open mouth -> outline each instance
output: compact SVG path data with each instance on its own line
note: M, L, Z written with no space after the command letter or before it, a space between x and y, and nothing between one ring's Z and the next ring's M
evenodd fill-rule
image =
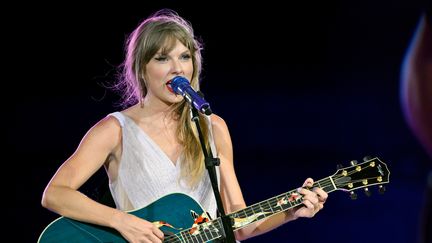
M175 93L172 88L171 84L172 80L169 80L166 84L168 90L174 94L175 94Z

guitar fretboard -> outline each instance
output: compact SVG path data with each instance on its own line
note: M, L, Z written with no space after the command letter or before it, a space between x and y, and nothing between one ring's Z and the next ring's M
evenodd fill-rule
M290 191L271 198L267 200L257 203L246 208L235 212L228 215L234 220L233 225L233 229L236 230L244 227L252 223L271 216L289 209L302 204L303 199L301 194L295 189ZM331 177L327 177L315 182L312 187L318 187L322 189L328 193L337 189Z
M303 200L302 195L295 189L255 204L243 209L232 213L228 215L226 215L232 219L232 227L234 231L242 228L252 223L263 219L297 206L301 204ZM221 218L218 218L209 222L201 224L195 228L195 233L191 232L191 229L178 232L175 237L169 237L169 240L163 242L205 242L213 240L223 236L223 227ZM313 186L321 188L328 193L337 189L331 177L328 177L315 182Z

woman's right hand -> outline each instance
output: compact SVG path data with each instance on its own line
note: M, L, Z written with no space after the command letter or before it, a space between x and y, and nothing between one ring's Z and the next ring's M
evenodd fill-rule
M146 243L162 243L164 235L160 229L150 222L142 219L134 215L120 211L114 216L112 225L114 229L121 233L121 234L128 242L137 243L145 242Z

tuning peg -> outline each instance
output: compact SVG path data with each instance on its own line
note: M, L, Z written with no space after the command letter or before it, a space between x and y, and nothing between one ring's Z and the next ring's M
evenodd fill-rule
M371 193L368 188L366 188L364 189L366 196L370 197L368 196L371 196Z
M379 193L382 194L384 193L386 189L385 188L383 185L380 185L379 188Z
M368 161L372 159L374 157L370 156L365 156L364 158L363 156L363 161Z
M357 198L357 194L353 191L351 191L350 194L350 196L352 200L356 200Z
M337 164L337 168L338 170L343 168L343 165L341 164Z
M352 160L351 159L350 164L353 166L358 164L358 161L356 160Z

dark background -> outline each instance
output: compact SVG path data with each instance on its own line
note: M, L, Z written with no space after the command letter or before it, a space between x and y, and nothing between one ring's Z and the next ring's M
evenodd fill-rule
M192 23L196 34L204 41L202 88L215 113L224 118L230 129L233 143L236 169L246 202L252 204L298 187L308 177L320 179L336 173L336 164L348 166L350 160L361 160L366 155L377 156L388 165L391 172L386 194L380 196L375 188L370 188L373 196L367 197L359 190L358 200L352 201L347 193L339 191L331 194L324 210L311 219L300 219L245 242L416 242L418 239L427 173L431 168L431 161L406 124L400 105L400 76L401 66L424 6L422 1L349 1L317 4L311 2L278 4L269 2L256 4L251 1L237 7L222 2L178 3L171 1L158 4L105 4L95 7L83 5L26 5L13 8L13 18L7 21L8 44L3 47L14 55L8 60L12 67L5 71L13 76L10 102L12 106L12 126L6 130L14 157L7 162L15 167L11 174L15 200L11 212L17 227L24 228L15 241L34 242L42 231L57 215L41 207L40 200L44 188L58 167L74 150L87 130L105 115L118 109L114 104L119 97L103 87L103 83L114 80L114 67L122 62L124 38L141 20L160 8L172 8ZM104 193L107 178L101 171L81 189L91 197L100 198Z

